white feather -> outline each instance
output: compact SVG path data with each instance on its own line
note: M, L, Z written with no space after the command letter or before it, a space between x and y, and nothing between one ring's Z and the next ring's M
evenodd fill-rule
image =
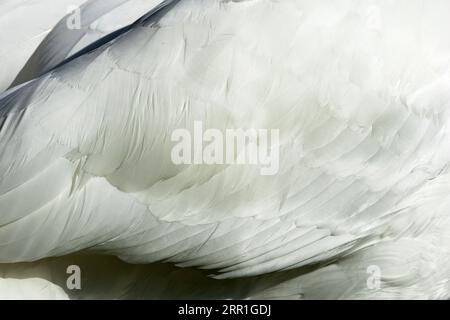
M437 0L426 3L422 1L325 1L287 0L280 2L265 0L232 1L186 0L174 3L148 24L139 25L116 39L1 97L0 114L4 118L0 136L0 261L4 263L30 261L85 250L113 254L130 263L170 262L183 267L210 269L217 279L237 278L283 272L295 272L294 280L279 282L260 292L262 297L291 295L294 287L300 297L389 298L449 298L447 231L450 220L447 213L448 166L450 159L449 112L449 66L450 40L441 33L449 27L449 2ZM180 126L193 130L194 121L202 121L206 127L280 129L280 173L262 177L254 166L203 165L177 166L170 160L171 133ZM366 286L366 267L374 264L381 268L383 286L373 291ZM399 270L407 256L409 269Z

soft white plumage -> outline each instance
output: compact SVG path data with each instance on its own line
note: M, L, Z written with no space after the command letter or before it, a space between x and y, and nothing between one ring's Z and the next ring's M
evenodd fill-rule
M450 155L449 111L450 103L450 40L443 32L449 28L449 1L357 1L255 0L239 1L183 0L163 2L168 5L147 21L133 26L128 32L40 77L41 72L29 72L38 78L5 92L0 99L0 263L19 263L84 251L115 255L129 263L168 262L184 268L206 269L221 285L205 285L204 292L226 290L226 297L242 298L239 286L232 280L246 277L256 285L245 297L366 298L449 298L450 176L448 170ZM280 172L275 176L261 176L256 166L198 165L175 166L170 159L172 131L183 126L191 129L198 119L211 128L263 128L280 130ZM51 42L43 55L60 52L59 46L70 46L70 54L63 55L53 67L92 41L90 37L78 42ZM373 289L367 287L367 267L375 265L381 269L381 287ZM70 31L59 27L54 39L70 39ZM139 282L139 274L123 281ZM258 293L256 283L266 284ZM162 2L154 0L153 8Z
M10 86L21 69L35 50L56 24L67 12L70 5L75 7L85 1L83 0L62 0L57 2L45 0L3 0L0 4L0 27L2 31L0 34L0 60L2 64L2 70L0 74L0 91L2 91Z

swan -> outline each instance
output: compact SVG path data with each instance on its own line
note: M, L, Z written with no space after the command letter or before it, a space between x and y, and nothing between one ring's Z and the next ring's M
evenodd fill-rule
M146 283L148 289L162 294L173 278L188 279L191 273L202 279L201 294L221 298L253 298L442 299L450 297L450 214L450 139L449 124L450 90L450 41L443 30L449 30L449 2L442 0L355 1L261 0L170 0L149 2L115 26L114 21L122 12L109 16L112 27L100 35L75 37L60 23L27 62L13 86L0 96L0 263L14 274L12 280L21 278L12 266L26 264L32 280L33 270L43 264L49 271L43 281L52 281L51 273L60 273L65 260L82 251L84 264L107 255L117 256L117 270L111 278L125 277L124 284L117 280L116 297L123 297L130 283L141 283L146 276L162 277L161 282ZM254 128L279 131L279 171L274 175L261 175L259 166L226 164L175 164L171 158L173 132L181 128L194 134L196 122L219 131ZM99 280L96 297L107 294ZM92 16L102 17L112 8L104 8ZM196 297L196 290L187 290L183 297ZM95 8L95 1L87 1L85 8ZM62 279L53 284L65 290ZM10 285L0 281L0 292ZM100 262L96 272L103 273Z

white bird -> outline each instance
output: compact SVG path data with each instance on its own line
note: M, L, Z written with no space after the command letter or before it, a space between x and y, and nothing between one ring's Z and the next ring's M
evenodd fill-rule
M0 260L5 266L80 252L115 255L128 264L117 269L162 262L178 266L188 280L191 271L206 281L201 292L223 298L269 297L332 298L448 298L450 294L450 198L450 134L449 130L450 84L450 40L444 33L450 26L450 2L442 0L355 1L261 0L177 0L153 2L143 19L125 21L108 36L72 42L56 41L37 54L41 57L58 53L58 61L44 66L31 59L21 84L0 95ZM252 128L278 129L280 133L279 173L264 177L255 165L175 165L171 158L173 131L183 127L193 132L197 120L207 128L227 129ZM139 273L117 272L116 277L135 283L153 271L151 266ZM70 30L57 27L54 39L70 39ZM148 290L157 291L165 283L148 283ZM125 284L119 282L116 296L124 296Z

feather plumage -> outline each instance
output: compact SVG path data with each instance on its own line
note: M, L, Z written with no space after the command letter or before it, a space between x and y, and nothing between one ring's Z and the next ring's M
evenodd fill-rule
M218 279L256 277L277 272L298 272L292 281L300 297L446 297L447 261L446 213L449 152L449 40L438 36L448 24L448 2L435 0L424 9L422 1L311 2L295 0L212 1L178 1L150 24L138 24L113 40L2 96L0 105L3 124L0 133L0 261L4 263L31 261L85 250L113 254L130 263L168 262L184 267L207 269ZM261 176L255 166L217 165L174 165L170 158L172 131L183 126L192 131L195 120L213 128L257 128L280 129L280 171L275 176ZM386 273L382 287L374 292L365 287L366 267L375 263ZM409 247L419 256L408 262L414 272L404 275L396 269ZM427 274L439 267L440 281L411 276L416 271ZM280 284L265 293L270 296L282 296L287 286ZM338 289L329 292L329 284L339 284ZM316 270L305 272L302 268L315 266ZM432 210L433 203L441 203L441 207Z

